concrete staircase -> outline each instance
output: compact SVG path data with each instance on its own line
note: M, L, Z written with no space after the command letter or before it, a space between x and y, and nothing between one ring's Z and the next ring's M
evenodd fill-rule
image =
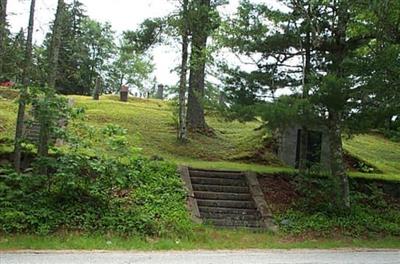
M195 219L199 222L210 224L218 227L235 228L253 228L258 229L265 228L269 228L270 224L271 216L266 208L259 208L264 205L257 204L263 201L266 206L265 201L262 196L262 201L253 197L256 192L262 190L253 187L259 183L252 184L251 181L258 178L242 172L208 170L204 170L189 168L181 168L182 177L189 191L189 206Z

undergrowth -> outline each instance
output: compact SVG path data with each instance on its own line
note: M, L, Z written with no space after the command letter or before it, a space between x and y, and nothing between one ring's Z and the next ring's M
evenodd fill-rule
M190 233L191 223L185 205L185 192L174 164L161 161L152 161L138 157L133 157L120 161L108 159L94 158L79 154L69 154L57 158L51 169L53 173L49 176L43 176L32 173L16 174L10 169L3 168L0 172L0 231L7 233L31 233L43 235L63 230L72 231L97 232L114 232L126 235L134 234L163 236L174 235L186 235Z
M364 190L360 190L355 180L352 181L351 200L351 206L350 210L338 210L337 201L337 195L339 191L331 179L327 177L322 178L307 176L297 176L294 181L295 190L297 194L296 201L286 210L277 214L276 221L284 233L301 236L307 234L311 234L317 237L337 237L346 236L354 238L371 237L380 237L391 236L400 237L400 208L397 201L385 193L373 183L366 185L362 185Z

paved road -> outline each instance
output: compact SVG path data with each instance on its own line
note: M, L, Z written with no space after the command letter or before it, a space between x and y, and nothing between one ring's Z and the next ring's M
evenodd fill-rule
M146 264L150 263L161 264L263 264L367 264L400 264L400 251L347 251L341 250L337 251L305 250L299 250L285 251L279 250L277 251L219 251L215 252L203 251L181 252L151 252L149 253L137 252L36 252L0 253L0 264L79 264L83 263L98 264Z

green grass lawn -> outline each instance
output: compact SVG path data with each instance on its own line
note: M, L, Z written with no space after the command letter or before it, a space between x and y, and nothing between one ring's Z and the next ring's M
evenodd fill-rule
M355 156L373 165L385 174L380 176L387 179L395 179L400 180L400 143L396 143L382 137L383 136L370 134L371 135L359 135L349 140L344 140L344 145L345 149Z
M243 171L248 170L267 173L282 172L294 172L291 168L280 166L275 162L270 162L274 165L251 164L238 161L242 157L250 156L262 146L263 130L256 130L261 124L257 122L244 123L226 121L215 115L207 114L207 123L214 129L215 135L211 137L200 135L193 136L189 143L184 145L176 143L176 119L173 114L173 106L167 102L152 99L148 100L131 98L128 103L120 102L117 96L102 96L100 101L94 101L90 97L70 96L75 102L75 106L86 108L87 123L96 127L103 127L111 123L116 124L128 130L128 138L130 145L141 148L145 156L157 156L174 161L179 164L202 168L239 170ZM378 135L360 135L344 141L344 147L348 152L378 168L383 174L374 173L370 174L351 172L350 176L357 177L393 180L400 180L400 144L392 142ZM5 88L0 88L0 138L13 138L17 108L16 101L12 99L14 94L8 92ZM11 149L5 144L0 144L0 152Z
M210 250L227 250L250 249L323 249L346 248L375 248L396 249L400 248L400 240L394 237L380 238L361 238L355 239L343 237L341 238L309 238L293 237L268 233L256 233L244 230L218 230L205 228L196 232L194 238L178 239L149 238L133 237L123 237L106 235L63 234L47 236L23 235L12 235L0 236L0 251L11 250L140 250L144 251L153 250L197 250L201 249Z
M143 154L147 156L157 155L168 159L183 160L181 159L192 160L214 161L229 160L234 157L245 155L261 144L261 138L258 132L253 130L260 125L255 122L244 124L237 122L225 122L215 117L208 117L207 121L211 127L215 130L215 136L209 137L202 135L197 135L191 139L190 143L183 145L176 142L176 122L172 113L173 111L172 106L168 103L157 100L129 99L129 103L120 102L116 96L103 96L100 101L94 101L88 97L72 96L77 106L85 108L88 122L95 126L104 126L109 123L117 124L128 129L129 139L131 144L143 149Z
M15 128L15 124L17 112L17 102L12 100L5 99L1 97L0 98L0 138L10 138L13 136Z

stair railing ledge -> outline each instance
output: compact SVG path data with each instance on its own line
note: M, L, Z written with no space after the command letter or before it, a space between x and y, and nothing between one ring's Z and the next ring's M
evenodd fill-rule
M195 197L192 184L190 177L189 167L185 166L181 166L177 169L185 186L187 191L187 205L188 209L191 213L192 220L196 223L200 224L203 222L201 217L196 198Z
M260 185L258 179L257 174L249 171L244 173L250 189L250 192L252 196L257 208L261 215L262 219L262 224L264 228L268 230L273 232L277 232L278 228L274 223L273 219L273 215L266 201Z

